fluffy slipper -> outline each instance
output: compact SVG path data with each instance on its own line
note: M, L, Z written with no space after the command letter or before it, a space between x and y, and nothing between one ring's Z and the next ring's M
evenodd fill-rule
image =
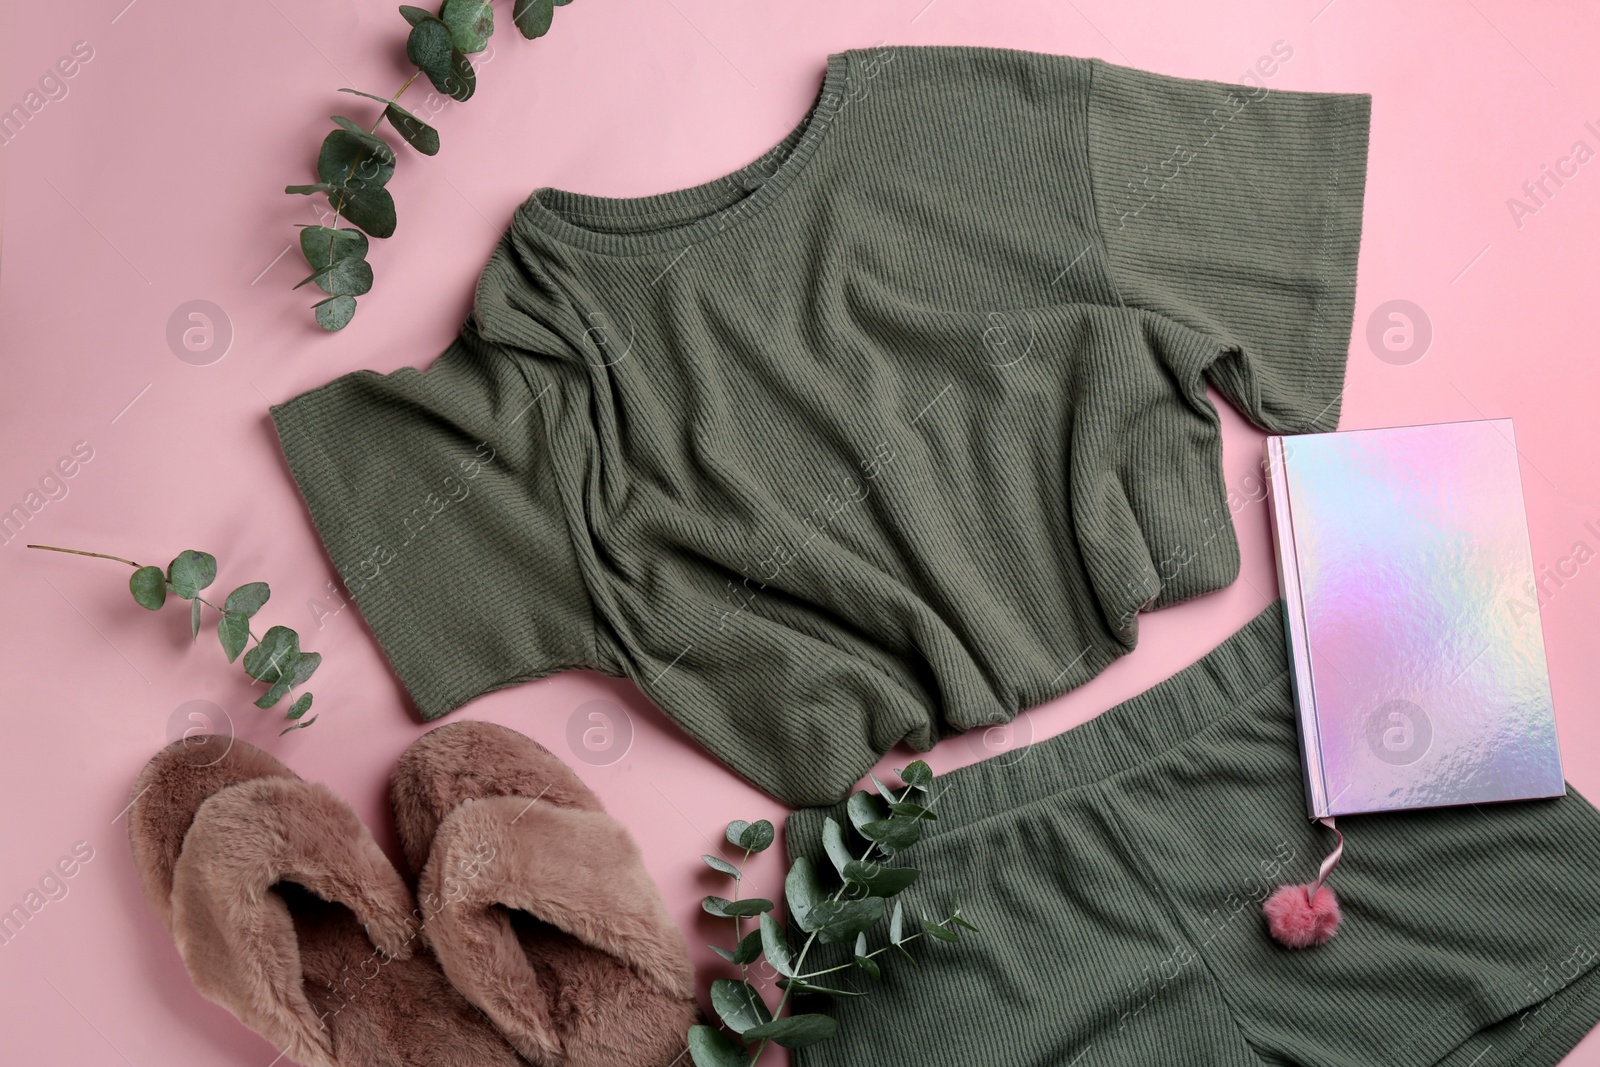
M323 786L301 780L275 758L242 741L206 736L177 742L158 753L138 776L129 813L130 843L145 895L173 938L197 989L305 1067L518 1067L522 1062L482 1015L454 990L421 944L413 901L402 879L351 808Z
M488 1015L523 1056L540 1067L665 1067L684 1055L686 1029L699 1020L684 936L670 918L632 840L581 781L548 750L517 732L487 722L460 722L432 730L405 751L391 779L391 796L401 842L419 877L424 934L455 987Z

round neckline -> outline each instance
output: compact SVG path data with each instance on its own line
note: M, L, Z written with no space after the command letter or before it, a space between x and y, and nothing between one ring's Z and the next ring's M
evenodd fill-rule
M608 255L641 255L686 247L730 230L758 215L794 182L824 140L844 102L849 83L850 53L830 53L822 83L807 113L788 135L748 165L711 181L661 194L626 198L604 197L548 187L537 188L517 209L513 225L530 227L572 246ZM603 227L585 224L583 220L605 223Z

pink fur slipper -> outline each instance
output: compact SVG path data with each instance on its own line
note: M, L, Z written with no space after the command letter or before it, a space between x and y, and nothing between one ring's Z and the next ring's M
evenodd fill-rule
M242 741L209 736L176 742L159 752L139 774L129 815L130 843L145 895L171 935L197 989L300 1064L310 1067L518 1067L522 1062L482 1016L455 991L421 944L413 902L403 881L351 808L323 786L301 780L272 756Z
M391 779L391 797L402 844L419 878L424 933L456 988L488 1015L523 1056L539 1067L668 1067L685 1055L685 1030L698 1019L686 946L626 829L605 813L597 797L551 752L514 730L470 720L432 730L405 751Z

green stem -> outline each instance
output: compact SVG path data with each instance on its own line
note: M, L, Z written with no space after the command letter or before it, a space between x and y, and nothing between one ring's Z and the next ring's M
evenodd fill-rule
M91 557L107 559L126 564L136 569L140 568L140 564L124 558L106 554L39 544L29 544L24 547L31 549L45 550Z
M401 87L389 100L389 104L396 104L398 100L422 72L420 68L413 71ZM379 118L369 130L369 133L375 134L384 116L380 114Z
M856 964L853 962L807 974L798 975L795 977L805 980L848 969ZM926 936L922 931L901 939L897 944L901 946L908 944L919 938ZM895 943L882 947L867 954L863 958L870 959L895 947ZM948 917L934 925L946 927L953 921L953 917Z
M739 901L742 889L742 879L744 866L748 861L751 853L747 848L739 865L740 874L736 876L734 901ZM736 934L734 947L736 952L743 939L742 918L735 914L733 918ZM741 980L748 982L748 964L740 963Z

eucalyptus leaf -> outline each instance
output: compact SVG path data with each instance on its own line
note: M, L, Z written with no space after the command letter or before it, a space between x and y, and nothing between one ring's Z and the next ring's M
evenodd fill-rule
M482 0L444 0L438 17L450 29L454 46L460 52L468 54L484 51L494 31L494 18L491 6Z
M824 823L822 834L822 841L824 849L837 871L842 877L846 866L855 860L845 843L842 828L832 817L826 817Z
M762 936L759 928L741 938L736 948L726 957L731 962L738 965L746 965L758 959L762 952Z
M960 939L958 934L942 925L924 919L923 924L924 931L931 936L949 943L958 943Z
M292 731L309 727L317 720L319 716L312 716L311 718L299 721L281 730L278 736L282 736Z
M431 156L438 153L440 146L439 134L436 129L397 104L390 103L385 110L384 117L409 145L425 155Z
M552 23L554 3L550 0L515 0L512 15L513 21L521 34L528 39L535 39L547 33Z
M317 164L317 173L322 182L335 187L344 186L374 188L384 186L394 173L394 159L392 151L388 151L388 162L377 156L363 139L346 129L336 129L327 134L320 149Z
M197 638L200 626L201 616L201 603L197 598L191 602L191 634L192 638Z
M738 867L733 864L714 855L707 854L702 856L704 862L713 869L737 879L742 878L742 873Z
M733 953L731 962L737 965L746 965L753 962L761 957L763 950L763 935L759 928L742 938Z
M729 979L717 979L712 982L710 992L711 1003L719 1018L733 1031L741 1032L773 1020L770 1011L757 990L747 982Z
M725 833L726 841L739 848L739 842L744 832L751 824L744 820L733 820L728 825Z
M257 644L244 655L243 665L247 674L259 681L274 683L289 675L293 668L293 661L299 654L299 635L292 629L282 626L272 626L260 639Z
M385 188L367 185L348 185L329 189L330 201L339 212L352 223L373 237L386 238L395 233L396 219L393 197Z
M707 1025L693 1025L688 1031L687 1044L695 1067L747 1067L751 1062L747 1051L725 1032L716 1027Z
M229 662L235 661L248 643L249 633L249 617L240 611L226 610L218 624L218 634L220 642Z
M759 820L748 825L741 831L737 840L733 842L739 847L754 853L762 852L774 842L775 830L773 824L767 820Z
M725 918L744 917L752 917L770 911L774 906L773 901L762 898L750 898L738 900L732 900L712 895L702 899L702 909L712 915Z
M313 695L309 693L303 693L292 703L285 716L289 720L296 720L302 717L311 706L313 701Z
M832 1038L837 1032L838 1024L832 1017L818 1014L798 1014L780 1018L743 1032L740 1036L746 1041L768 1039L788 1048L801 1048Z
M866 825L883 820L885 816L885 810L881 801L869 793L863 791L852 794L847 804L847 812L853 826L859 831Z
M918 760L908 765L904 770L897 769L896 772L906 784L926 792L934 780L934 775L926 761Z
M362 143L377 161L391 165L395 163L397 157L391 146L382 137L345 116L333 115L331 121Z
M322 270L343 259L366 259L366 234L350 227L333 228L324 226L308 226L301 230L301 253L309 263L312 270Z
M971 932L976 933L980 932L977 927L959 915L953 915L949 921L964 928Z
M858 952L854 958L855 964L874 979L881 979L881 969L878 963L874 960Z
M270 598L270 588L266 582L252 582L238 587L228 594L223 606L224 611L241 614L247 618L254 615Z
M401 14L413 27L424 21L435 17L433 13L425 8L409 5L403 5L398 8Z
M830 900L819 903L812 911L811 920L816 927L818 940L826 944L853 941L858 934L870 928L883 919L885 908L885 900L879 896L850 900Z
M896 849L902 849L916 843L920 838L922 831L922 820L892 817L858 826L858 831L870 841Z
M285 677L272 684L266 692L255 701L255 707L266 709L273 706L291 691L291 682Z
M889 939L891 944L898 945L903 941L903 911L902 904L897 901L894 905L890 918L889 927Z
M342 329L353 317L357 304L354 297L346 295L328 298L313 305L316 310L316 320L323 329L331 331Z
M882 797L887 801L892 801L896 799L896 794L892 791L874 775L868 775L878 793Z
M292 685L301 685L308 680L319 666L322 658L320 653L308 652L299 652L294 659L293 667L290 680Z
M782 927L770 913L763 913L760 918L760 931L764 955L768 963L782 976L791 977L795 976L795 968L785 933Z
M154 566L145 566L134 571L129 580L129 587L133 597L139 605L153 611L158 610L163 606L167 593L167 580L162 570Z
M213 582L217 572L215 556L194 550L184 550L170 562L167 572L167 579L175 594L185 599L191 599Z
M289 185L285 187L285 193L289 194L310 195L321 192L331 192L333 187L326 183L319 182L314 184Z
M816 929L811 919L814 909L825 900L826 896L818 880L816 872L808 857L800 856L795 859L785 879L785 895L790 916L801 929L809 933Z
M842 873L846 881L862 886L872 896L890 897L902 892L916 882L921 873L919 869L904 867L893 867L853 860Z
M460 102L470 99L475 89L475 73L469 60L455 47L452 34L448 26L437 18L430 16L414 23L406 45L407 59L425 74L437 90Z

